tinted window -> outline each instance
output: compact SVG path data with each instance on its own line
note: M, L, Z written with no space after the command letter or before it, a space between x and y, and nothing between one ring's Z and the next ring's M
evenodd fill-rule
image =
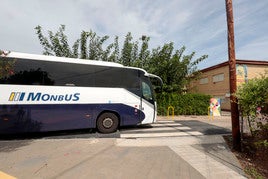
M107 67L96 66L95 71L95 86L98 87L110 87L121 88L125 88L134 93L138 95L140 94L140 86L139 71L130 69Z
M2 58L1 61L1 68L0 66L1 71L0 82L6 84L24 84L28 85L39 84L44 84L53 85L54 81L50 78L48 77L48 73L39 67L34 67L30 64L26 62L25 64L20 65L21 61L16 59L7 59Z
M140 94L140 85L139 72L138 70L113 67L100 66L80 64L53 62L32 60L22 59L17 59L1 58L0 65L0 83L5 84L13 84L36 85L45 85L68 86L98 87L108 87L125 88L134 93L138 95Z

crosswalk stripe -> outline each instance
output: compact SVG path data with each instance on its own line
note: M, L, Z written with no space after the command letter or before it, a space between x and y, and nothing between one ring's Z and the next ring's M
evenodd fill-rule
M153 123L155 124L151 124L151 126L171 126L169 127L173 126L175 127L178 126L183 126L181 124L177 123Z
M197 131L193 131L190 127L184 126L181 125L183 124L172 122L168 122L164 121L160 123L155 123L151 125L153 127L151 128L139 128L131 130L123 130L120 135L121 138L144 138L163 137L172 137L191 136L196 136L203 135L203 133Z
M172 137L189 136L194 136L203 135L203 134L197 131L193 131L191 132L177 132L161 133L137 133L131 134L126 133L120 134L120 137L123 138L145 138L162 137Z
M155 127L149 128L138 128L132 129L122 130L123 134L124 132L128 133L129 131L129 133L136 132L158 132L171 131L175 131L173 132L177 131L180 132L182 131L191 130L191 128L185 126L177 127L169 127L163 126L165 127L157 128L153 128Z
M158 120L157 123L175 123L175 121L169 120Z

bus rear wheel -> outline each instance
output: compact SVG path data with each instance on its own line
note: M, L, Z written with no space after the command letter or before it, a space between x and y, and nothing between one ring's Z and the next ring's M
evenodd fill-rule
M116 131L118 127L119 121L118 117L113 113L105 113L101 114L97 120L97 128L99 132L104 133L111 133Z

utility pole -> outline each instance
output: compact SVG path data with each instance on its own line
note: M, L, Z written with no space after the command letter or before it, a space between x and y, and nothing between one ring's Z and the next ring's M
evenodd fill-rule
M229 73L230 93L231 112L232 128L233 148L234 149L238 151L241 150L241 140L239 122L239 113L238 109L237 98L233 95L236 91L237 87L236 82L236 62L235 53L234 32L234 24L233 13L232 0L226 0L226 13L227 17L228 37L228 47L229 67Z

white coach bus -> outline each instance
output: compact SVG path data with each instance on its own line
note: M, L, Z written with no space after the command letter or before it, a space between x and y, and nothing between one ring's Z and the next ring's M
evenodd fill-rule
M115 131L121 126L154 123L157 114L156 103L150 78L156 78L161 81L159 77L148 73L142 69L124 66L116 63L88 60L75 59L59 57L0 51L0 134L50 131L67 130L89 128L96 128L102 133L110 133Z

